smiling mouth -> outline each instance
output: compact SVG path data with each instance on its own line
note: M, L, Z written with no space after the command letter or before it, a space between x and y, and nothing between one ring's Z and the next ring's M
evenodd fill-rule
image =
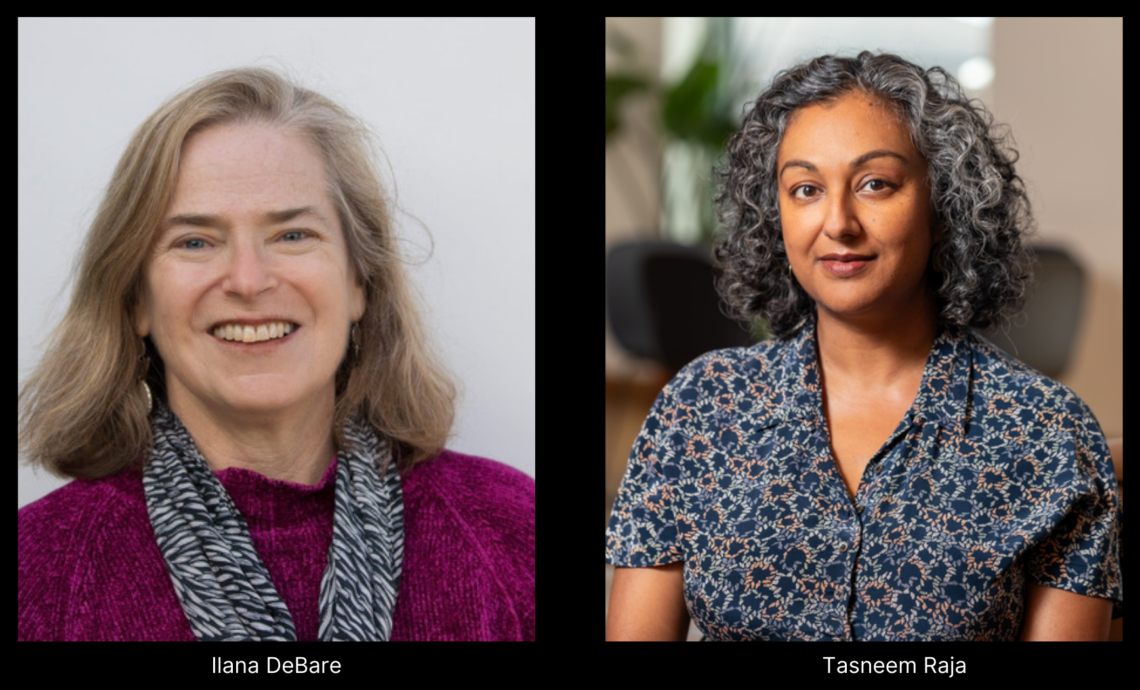
M275 344L290 339L293 333L300 329L299 325L287 322L276 322L257 326L248 326L234 325L217 327L211 331L211 335L217 340L230 345L249 346Z

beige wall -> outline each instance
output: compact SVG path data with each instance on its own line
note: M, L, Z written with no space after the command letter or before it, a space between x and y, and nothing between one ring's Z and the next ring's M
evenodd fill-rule
M628 118L625 129L606 150L606 247L615 242L655 235L659 226L661 141L654 114L660 108L658 99L647 96L637 96L622 113ZM652 74L659 74L661 59L662 18L639 18L607 17L606 24L617 28L639 47L637 67ZM630 357L615 342L606 321L606 373L621 377L646 374L654 367ZM607 72L618 63L617 56L606 49L606 66Z
M993 24L995 79L991 107L998 121L1010 124L1021 156L1017 169L1028 187L1039 226L1039 240L1066 246L1088 270L1089 285L1073 363L1060 379L1090 405L1108 436L1122 435L1122 193L1122 19L1044 18L997 18ZM649 102L643 99L629 110L635 129L606 151L606 243L627 238L657 228L659 144ZM637 41L644 65L656 70L661 58L661 19L606 18ZM607 372L626 369L628 360L615 345L607 329ZM614 57L607 52L607 69Z
M996 119L1010 124L1021 155L1017 171L1027 184L1039 225L1040 241L1063 244L1088 271L1089 282L1073 363L1060 379L1091 407L1108 436L1122 435L1122 291L1122 217L1123 177L1122 162L1123 18L997 18L993 26L995 76L993 109Z

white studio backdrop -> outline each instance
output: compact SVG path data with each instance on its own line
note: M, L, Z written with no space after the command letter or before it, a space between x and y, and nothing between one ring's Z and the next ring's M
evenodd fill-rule
M535 253L535 23L533 18L449 19L19 19L18 114L19 381L38 363L45 339L67 309L75 258L110 176L133 131L168 97L214 71L250 65L277 69L344 106L371 125L380 145L381 173L389 183L395 178L401 245L412 262L411 273L428 308L426 322L461 389L452 450L499 460L534 477L535 434ZM38 498L66 482L19 465L19 507Z

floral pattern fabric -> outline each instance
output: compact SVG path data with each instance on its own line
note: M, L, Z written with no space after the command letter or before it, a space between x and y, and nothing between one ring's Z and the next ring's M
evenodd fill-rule
M706 353L685 367L659 394L635 442L606 532L606 563L619 567L649 567L684 561L684 589L689 615L709 640L1015 640L1020 632L1028 581L1114 601L1113 618L1122 616L1121 550L1123 517L1116 477L1104 435L1089 407L1068 388L1005 354L972 330L942 324L933 344L916 399L895 430L867 464L853 501L833 460L821 396L813 318L796 337Z

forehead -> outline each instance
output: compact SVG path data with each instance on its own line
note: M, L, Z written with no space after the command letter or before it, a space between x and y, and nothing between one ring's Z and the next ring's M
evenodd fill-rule
M846 166L849 161L870 150L883 149L896 151L908 157L915 152L906 127L893 108L877 99L861 94L849 94L831 103L816 104L798 109L791 116L780 145L777 159L781 162L790 158L804 158L827 165L840 164Z
M207 213L239 216L254 212L259 214L268 208L278 209L321 204L326 197L324 164L316 145L296 133L264 125L229 125L209 128L191 136L183 143L171 213Z

